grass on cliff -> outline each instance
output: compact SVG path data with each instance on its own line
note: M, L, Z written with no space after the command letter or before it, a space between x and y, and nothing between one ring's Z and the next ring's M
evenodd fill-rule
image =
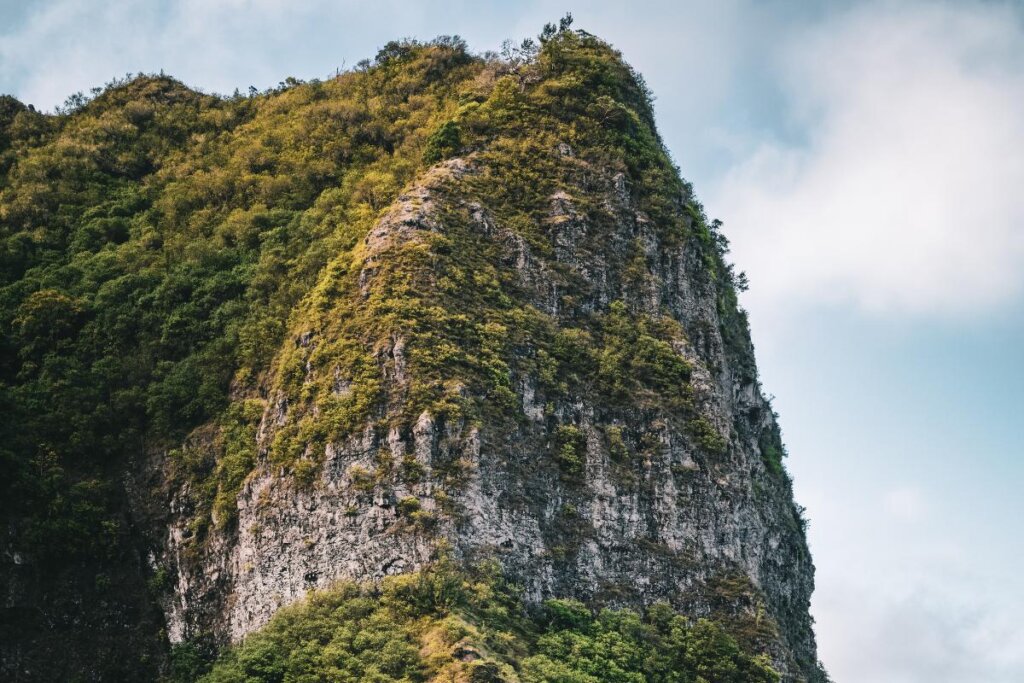
M627 610L594 611L573 600L550 600L529 614L514 592L491 572L471 575L437 567L417 574L387 578L379 588L347 584L311 595L303 602L279 611L268 625L222 655L209 670L184 649L179 649L174 676L181 681L197 678L205 683L309 682L400 683L456 681L470 683L772 683L780 680L764 656L745 653L721 627L708 620L689 620L661 603L641 614Z

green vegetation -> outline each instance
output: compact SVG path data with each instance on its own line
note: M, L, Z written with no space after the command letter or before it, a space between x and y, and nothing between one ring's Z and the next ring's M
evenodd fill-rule
M582 305L590 287L553 258L558 217L551 217L551 196L580 186L580 174L622 172L635 190L634 202L648 213L665 244L678 244L690 234L709 235L700 212L665 203L663 192L685 192L654 130L649 96L641 81L605 43L583 34L557 29L518 62L472 61L464 67L475 76L457 86L453 105L440 108L424 132L422 162L431 164L459 153L467 170L454 173L442 164L418 175L416 200L404 199L404 210L413 211L430 201L430 212L417 219L444 229L419 230L399 238L357 242L326 263L315 286L297 306L288 323L291 337L305 341L283 347L267 380L269 394L284 393L289 409L288 420L274 435L267 457L287 469L322 457L326 444L338 441L376 421L380 427L407 429L425 410L439 421L459 419L497 424L517 417L519 403L511 385L514 377L539 376L549 398L596 391L616 405L643 406L699 421L689 386L691 367L680 352L686 341L681 327L669 317L640 314L634 302L616 301L604 312L587 312ZM562 292L558 319L540 312L522 290L518 272L508 265L500 242L481 232L479 213L472 207L483 207L488 220L513 232L546 261ZM619 227L596 194L573 198L594 228L595 244L613 238ZM555 459L569 476L581 473L581 450L556 436ZM722 438L705 430L692 430L700 446L724 450ZM395 47L385 65L408 64L412 53ZM625 274L636 258L607 253ZM718 260L713 240L703 236L694 243ZM580 156L557 154L560 145L582 150ZM401 371L406 383L388 382L385 377ZM359 226L364 235L379 214ZM447 484L457 486L458 470Z
M773 422L772 427L762 433L759 443L763 460L767 468L773 473L780 476L784 473L783 459L787 454L777 422Z
M424 161L428 163L434 163L454 155L459 149L461 141L460 131L457 123L453 121L446 122L427 139L426 149L424 153Z
M258 391L291 327L291 315L335 256L350 253L380 212L419 170L428 131L450 115L457 91L484 68L457 40L388 45L375 63L327 82L289 82L267 93L221 98L200 94L165 76L140 76L112 83L90 100L80 96L58 116L45 115L5 97L0 103L0 411L0 510L9 549L24 557L30 610L5 613L4 623L18 623L18 633L0 634L6 642L52 632L95 641L88 666L100 668L99 678L128 679L160 663L156 628L115 616L149 610L127 521L122 487L129 460L167 449L175 475L188 482L197 543L215 526L230 527L235 519L235 494L259 458L254 437L265 405ZM374 394L373 371L356 368L351 410L357 413ZM36 667L54 665L42 644L19 655ZM295 468L297 479L311 479L313 461ZM105 655L123 648L146 660ZM119 577L97 585L96 575Z
M586 438L582 431L574 425L560 425L556 431L555 438L555 460L568 476L577 476L583 473L586 455Z
M493 572L459 573L447 568L434 568L421 573L386 579L380 588L343 584L332 590L312 594L305 602L281 610L266 627L223 655L201 680L207 683L305 681L398 682L435 681L557 683L771 683L779 680L764 656L745 653L721 627L708 620L689 621L664 604L655 605L642 615L628 610L595 612L572 600L548 600L537 613L528 613L512 589ZM190 677L202 672L202 664L191 658Z
M570 217L552 214L551 196L577 190L571 204L591 228L578 246L581 255L605 247L619 229L604 203L609 193L624 191L666 247L693 244L718 287L728 343L744 344L745 320L736 310L733 273L723 261L725 245L681 181L654 128L650 96L642 80L610 46L564 22L503 55L471 56L459 38L388 43L373 60L326 82L287 80L269 92L219 97L199 93L164 75L139 75L71 99L56 116L0 96L0 420L0 512L9 548L25 557L38 609L18 613L19 636L96 633L95 659L111 663L108 679L152 670L160 656L157 628L132 628L119 614L149 612L167 577L141 577L140 542L129 523L124 482L141 461L163 455L184 507L194 517L189 530L197 554L212 533L230 533L237 522L237 496L248 476L264 461L302 486L314 486L326 445L365 429L408 429L420 415L498 425L522 419L514 381L536 376L546 400L596 393L614 407L635 406L685 423L696 444L714 454L728 446L695 406L684 330L668 316L643 311L639 291L647 287L647 267L637 243L610 256L609 272L622 281L622 298L599 311L586 304L593 286L556 259L556 234ZM499 240L481 230L480 213L530 250L558 287L557 316L542 312L529 299ZM430 191L431 216L444 230L416 228L411 238L370 245L369 234L404 190L414 185ZM569 479L584 473L586 442L578 427L551 420L552 460ZM403 500L403 516L415 531L426 531L452 507L443 489L460 486L467 469L456 462L443 474L431 512ZM412 483L425 475L417 461L400 457L349 474L354 489L371 492L392 472ZM608 431L608 443L617 461L629 459L627 436ZM444 164L457 155L469 171L446 173ZM107 656L123 648L137 652L140 661ZM42 648L23 656L45 660Z

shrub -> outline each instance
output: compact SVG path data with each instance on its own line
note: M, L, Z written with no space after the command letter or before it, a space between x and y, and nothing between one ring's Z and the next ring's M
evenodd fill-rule
M708 419L701 415L690 420L687 425L689 432L701 448L713 454L719 454L724 453L728 445L725 439Z
M582 475L586 460L586 438L582 431L574 425L560 425L557 429L555 436L555 460L566 474L572 476Z
M419 511L420 511L421 507L420 501L415 496L408 496L399 500L397 506L399 513L405 516L410 516Z
M513 591L492 571L477 569L468 574L444 563L417 574L386 578L380 590L347 583L328 591L312 593L304 602L280 610L264 628L223 654L202 681L208 683L320 680L396 682L439 680L465 680L485 683L518 679L526 683L574 682L587 683L778 683L766 656L747 654L719 624L701 618L695 624L666 605L654 605L645 616L629 610L603 610L597 614L578 600L546 600L540 613L533 617ZM181 650L182 667L201 672L203 664Z
M611 457L618 461L624 461L628 456L628 449L623 437L622 428L616 425L612 425L605 428L605 433Z
M428 137L424 157L425 163L434 163L452 156L459 151L461 144L461 134L459 126L453 121L448 121L443 124Z

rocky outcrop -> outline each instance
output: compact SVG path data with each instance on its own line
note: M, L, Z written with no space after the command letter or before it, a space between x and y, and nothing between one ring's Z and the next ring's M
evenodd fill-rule
M514 409L501 418L480 419L420 412L413 421L385 423L401 407L391 404L361 428L325 445L312 481L303 483L265 458L276 430L298 416L285 395L269 395L257 438L264 459L238 494L238 523L213 533L198 550L189 534L189 490L169 490L172 512L156 564L175 568L174 588L163 602L172 642L212 631L235 641L265 623L277 608L340 579L371 580L420 568L444 551L469 561L497 560L534 601L551 596L574 596L610 605L642 605L665 599L695 615L714 615L730 622L747 641L769 650L786 680L818 680L814 641L807 609L813 585L813 569L787 477L778 466L776 419L757 382L743 315L722 302L728 283L709 272L706 248L694 238L673 242L636 206L624 174L588 167L589 185L555 191L543 226L552 250L539 254L517 230L503 223L484 199L462 190L464 177L481 173L482 162L472 157L447 161L426 172L383 216L360 247L358 285L364 297L382 272L379 266L392 250L414 242L434 249L426 235L445 235L455 212L468 217L467 229L493 247L521 297L556 328L572 326L579 315L605 314L619 301L635 316L668 317L683 330L671 347L690 369L691 408L674 410L642 402L612 403L596 394L553 395L525 364L510 363ZM386 383L393 389L407 384L408 341L399 335L374 351ZM567 469L556 454L563 447L575 448L580 462ZM297 339L303 347L323 343L321 330L312 330ZM334 377L335 393L351 391L348 378ZM579 165L566 144L551 152ZM679 216L686 216L686 196L677 198ZM562 295L575 286L571 309ZM696 218L686 217L694 235Z

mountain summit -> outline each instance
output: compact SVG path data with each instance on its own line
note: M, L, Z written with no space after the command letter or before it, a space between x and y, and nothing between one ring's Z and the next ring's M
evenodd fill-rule
M0 669L7 680L103 680L642 681L822 681L808 609L814 578L800 509L794 503L776 417L760 389L745 315L736 302L745 281L726 260L727 242L675 169L656 131L649 92L612 47L564 22L501 54L471 55L459 38L389 44L372 60L325 82L288 81L268 92L222 97L202 95L165 76L130 77L47 116L8 98L0 99L0 360L3 606Z

